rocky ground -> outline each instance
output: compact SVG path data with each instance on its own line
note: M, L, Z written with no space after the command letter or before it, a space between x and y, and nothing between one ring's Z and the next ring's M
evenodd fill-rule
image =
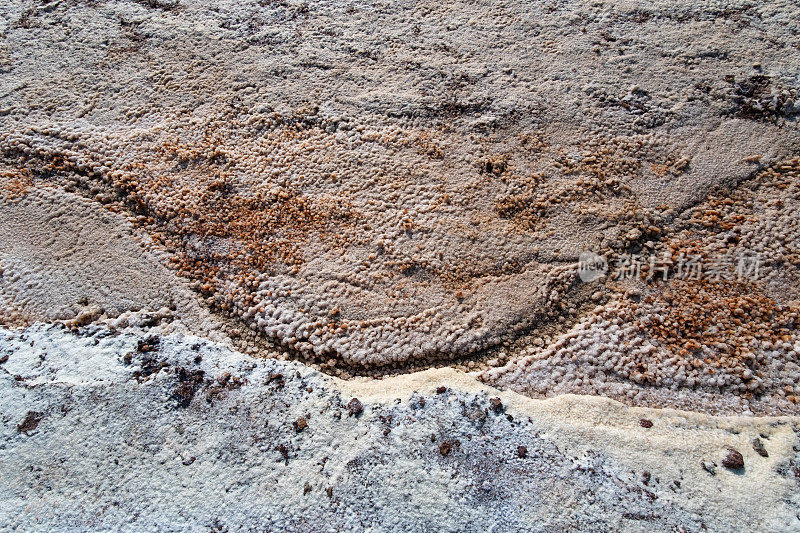
M800 24L795 2L568 1L449 4L430 2L14 1L0 5L0 372L2 379L1 522L11 529L264 530L528 530L798 530L798 416L800 412ZM588 276L582 256L601 268Z
M62 326L39 325L20 332L3 332L2 417L2 523L8 530L120 530L431 531L523 531L584 530L668 531L792 530L798 527L800 455L796 420L789 418L725 419L668 410L634 409L600 398L569 396L543 401L485 387L453 370L434 370L386 380L339 381L298 363L250 358L198 337L154 334L153 329L120 331L92 325L70 331ZM742 465L730 464L731 448L741 452Z

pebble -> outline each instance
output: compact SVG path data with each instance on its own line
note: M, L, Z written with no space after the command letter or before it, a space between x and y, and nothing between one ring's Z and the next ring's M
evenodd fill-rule
M726 468L733 470L738 470L744 468L744 462L742 454L733 448L729 448L725 456L722 461L722 465Z

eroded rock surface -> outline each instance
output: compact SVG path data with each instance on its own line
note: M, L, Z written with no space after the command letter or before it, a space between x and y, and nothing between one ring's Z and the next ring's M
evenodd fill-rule
M733 186L758 171L797 155L797 55L791 36L797 8L789 4L730 2L712 6L665 2L635 7L627 2L543 4L475 4L454 9L436 4L308 4L241 2L147 4L140 2L62 3L45 7L19 2L5 7L3 101L0 140L8 180L54 183L127 213L173 256L174 265L213 306L305 358L360 367L471 356L521 336L585 303L569 267L581 250L624 249L631 231L662 232L678 214L719 187Z

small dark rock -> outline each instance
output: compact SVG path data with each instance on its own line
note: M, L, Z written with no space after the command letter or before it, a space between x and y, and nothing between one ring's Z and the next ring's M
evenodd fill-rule
M276 449L281 453L284 458L288 460L289 458L289 452L287 447L284 444L280 444Z
M438 394L442 394L446 392L447 391L447 387L443 386L439 386L436 390L437 395Z
M639 422L640 426L647 429L653 427L653 423L652 421L648 419L642 418Z
M307 419L303 417L299 417L293 424L295 431L299 433L308 427Z
M42 413L34 411L28 411L25 418L21 423L17 425L17 429L18 433L27 433L36 429L38 425L44 417Z
M180 384L172 391L172 398L176 400L179 407L185 408L189 406L198 389L203 382L204 372L201 370L190 371L184 368L180 367L175 370Z
M353 416L358 417L363 411L363 406L361 402L356 398L352 398L347 406L348 408L349 416Z
M176 368L176 373L180 382L185 383L194 383L198 384L202 383L204 375L204 370L195 370L191 371L181 367Z
M184 466L188 466L195 462L196 458L197 457L193 456L188 459L182 461L182 463Z
M528 451L526 446L523 445L519 445L517 449L517 456L520 458L526 458L528 455Z
M496 414L499 414L503 412L504 408L500 398L495 397L489 400L491 408Z
M744 468L744 463L742 454L733 448L729 448L727 455L723 458L722 463L724 467L732 470L736 470Z
M439 450L442 456L446 456L449 455L452 450L452 443L448 441L447 441L440 443Z
M278 373L272 373L268 378L266 382L267 384L271 384L274 383L279 386L283 386L285 381L284 377L282 374Z
M1 357L0 358L0 364L3 364L7 362L9 358L9 355L5 355Z
M643 471L641 476L642 482L644 485L648 485L650 481L652 476L650 472L648 471Z
M312 492L312 488L310 484L307 481L304 486L304 495L306 495L311 492Z
M701 461L701 465L703 469L713 476L717 475L716 474L716 464L708 461Z
M752 448L761 456L765 458L770 456L769 455L761 440L759 438L755 438L752 442Z
M188 383L182 383L175 388L172 393L172 398L177 401L178 406L184 408L189 406L195 394L195 391L192 385Z
M157 350L159 345L160 339L156 336L149 336L145 339L137 341L137 351L141 353L145 353Z
M133 377L139 382L140 382L159 372L163 369L169 366L166 362L157 360L156 358L149 355L143 356L140 369L133 372Z

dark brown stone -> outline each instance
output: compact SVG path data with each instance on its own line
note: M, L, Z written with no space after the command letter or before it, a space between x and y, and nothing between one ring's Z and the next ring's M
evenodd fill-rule
M722 465L727 468L732 470L736 470L740 469L744 467L744 463L742 454L733 448L729 448L727 453L722 461Z
M755 438L752 442L752 448L761 456L765 458L770 456L769 455L761 440L759 438Z
M349 416L353 416L357 417L361 414L363 410L363 406L361 402L356 397L350 400L347 406L348 408Z
M503 412L504 408L500 398L495 397L490 399L490 405L492 410L497 414L499 414Z
M308 427L307 419L303 417L299 417L293 424L295 431L299 433Z
M34 411L28 411L25 418L21 423L17 425L17 429L18 433L27 433L36 429L38 425L44 417L42 413Z

